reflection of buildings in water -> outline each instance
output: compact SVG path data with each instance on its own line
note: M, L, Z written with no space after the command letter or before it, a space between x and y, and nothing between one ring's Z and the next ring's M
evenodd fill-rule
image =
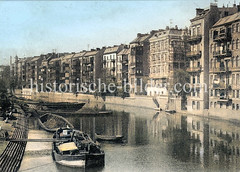
M240 156L240 140L239 136L240 132L240 127L236 125L232 124L228 122L218 121L210 121L209 123L210 127L209 132L209 155L211 160L211 164L216 165L216 164L222 167L223 168L239 168Z
M191 148L190 147L191 157L190 155L191 161L195 162L199 162L203 163L204 149L204 142L206 138L204 136L204 122L200 117L192 116L188 116L187 119L187 131L190 133L190 137L193 142L190 146Z
M152 118L153 119L137 116L131 113L119 112L117 114L115 111L113 115L104 117L95 117L95 122L96 132L108 135L117 135L115 134L123 135L129 145L150 144L154 144L158 145L162 143L167 142L165 145L167 150L171 156L180 161L186 162L190 161L198 164L202 164L203 168L219 169L219 166L223 168L238 168L240 148L240 127L225 121L211 120L207 120L203 118L195 116L188 116L177 114L172 115L163 113L162 112ZM80 127L88 132L94 124L93 118L87 117L83 117L80 121L82 120Z
M180 115L176 115L166 114L165 112L160 112L158 115L154 115L153 119L150 122L149 133L152 133L153 140L157 141L161 141L166 142L170 139L172 138L172 130L175 129L181 129L181 117Z
M136 117L135 115L131 114L129 115L128 132L128 144L133 145L141 145L148 144L149 142L148 127L149 129L149 122L148 120L144 118Z
M100 117L96 117L95 123L96 127L96 133L103 135L113 136L118 135L123 135L123 127L121 126L125 125L122 123L126 121L124 120L123 119L123 115L115 114L114 112L114 114L110 116Z

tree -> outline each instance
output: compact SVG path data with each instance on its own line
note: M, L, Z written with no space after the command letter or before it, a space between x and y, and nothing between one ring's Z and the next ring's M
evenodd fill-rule
M179 69L174 72L174 85L175 87L173 88L173 92L179 94L177 95L182 97L181 98L182 109L186 109L187 99L187 93L182 89L184 86L185 85L186 90L191 89L188 86L188 85L190 82L190 74L184 70L183 69Z

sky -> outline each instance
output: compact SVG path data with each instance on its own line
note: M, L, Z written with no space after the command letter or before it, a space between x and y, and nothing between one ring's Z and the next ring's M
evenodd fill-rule
M0 64L9 64L10 56L27 57L35 56L51 52L55 49L56 52L77 52L88 49L121 44L127 44L133 40L138 33L148 33L152 30L163 29L167 26L173 26L178 25L179 28L189 27L190 23L190 19L194 17L196 8L207 8L213 0L170 0L148 1L139 1L133 0L131 1L0 1ZM218 0L218 6L227 5L232 6L234 0Z

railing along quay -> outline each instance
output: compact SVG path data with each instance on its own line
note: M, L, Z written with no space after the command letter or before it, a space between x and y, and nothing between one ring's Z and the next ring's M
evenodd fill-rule
M27 141L14 142L10 141L9 142L6 147L2 154L0 156L0 171L3 172L15 172L19 169L25 150ZM18 113L17 125L11 138L12 139L27 139L28 133L28 122L26 117L25 116L25 112L21 109L19 108L20 113Z

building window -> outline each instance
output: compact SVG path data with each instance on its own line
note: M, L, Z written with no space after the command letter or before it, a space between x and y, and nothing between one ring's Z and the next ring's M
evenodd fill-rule
M239 85L239 74L237 74L236 77L236 85Z
M235 98L235 90L233 90L233 96L231 97Z
M235 85L235 74L232 74L232 85Z
M195 109L195 101L192 101L192 109Z
M240 31L239 24L238 22L236 25L236 32L239 32Z
M217 103L215 101L214 104L214 108L216 108Z
M239 65L239 57L237 55L236 60L236 67L240 66Z
M236 48L234 47L235 45L235 40L233 40L232 43L232 49Z
M235 110L235 104L233 102L232 106L232 110Z
M239 39L237 39L236 42L236 49L240 48L239 47Z
M197 110L201 109L200 108L200 102L198 100L197 105Z
M239 104L236 105L236 110L239 110Z
M233 24L232 27L232 33L236 32L235 31L235 24Z

